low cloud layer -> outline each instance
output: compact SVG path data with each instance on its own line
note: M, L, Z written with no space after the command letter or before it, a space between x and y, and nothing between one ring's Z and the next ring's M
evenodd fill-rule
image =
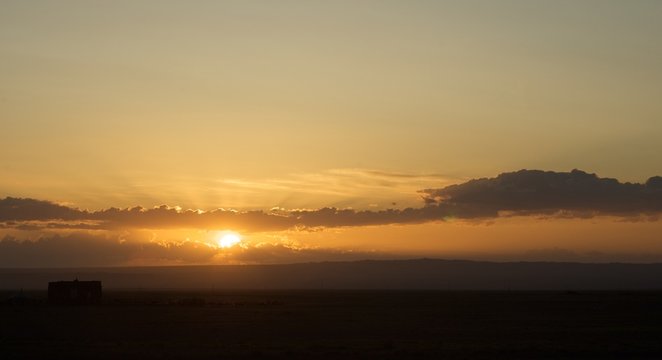
M227 249L222 249L205 243L193 241L171 242L156 242L138 238L128 238L111 234L93 234L82 231L64 235L52 234L42 236L34 241L22 240L9 236L0 239L0 266L5 267L92 267L138 265L159 265L227 263L243 264L266 263L270 264L303 262L359 260L369 258L394 258L380 253L351 251L335 249L298 247L290 244L247 244Z
M603 178L578 170L567 172L559 172L531 170L499 174L496 178L487 178L472 180L461 184L448 186L441 189L431 189L423 191L426 203L430 206L443 206L457 211L456 215L463 218L482 217L497 217L502 212L509 212L519 215L567 212L576 216L587 215L606 215L629 216L643 214L654 214L662 212L662 176L651 177L645 184L633 183L620 183L617 179Z
M662 210L662 177L656 176L643 183L621 183L615 179L603 178L577 170L569 172L549 172L534 170L522 170L517 172L504 173L494 178L476 179L460 184L421 191L424 203L416 208L373 210L338 209L333 207L308 210L273 209L268 211L237 211L225 209L217 209L209 211L187 210L165 206L149 209L138 207L123 209L113 208L97 211L82 210L40 200L8 197L0 201L0 227L19 230L58 229L114 230L131 228L156 229L179 228L220 229L228 228L245 231L273 231L297 228L311 228L420 223L451 218L466 219L480 219L514 215L547 215L573 217L589 217L603 215L633 217L644 215L657 216Z
M122 238L103 235L93 235L85 233L75 233L64 235L55 234L41 237L35 241L22 241L6 235L0 242L0 264L5 267L62 267L127 265L133 262L139 262L144 264L155 263L207 263L212 259L215 253L214 249L204 245L191 242L161 244L133 239L128 240Z

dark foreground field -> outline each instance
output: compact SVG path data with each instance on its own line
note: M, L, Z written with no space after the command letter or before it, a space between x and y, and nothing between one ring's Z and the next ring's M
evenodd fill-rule
M28 358L270 358L287 359L334 358L626 358L662 358L662 292L454 292L432 291L330 291L155 292L105 292L103 305L78 307L45 305L43 292L25 293L32 303L21 305L3 303L0 307L0 358L5 359ZM11 293L1 292L0 300L9 298Z

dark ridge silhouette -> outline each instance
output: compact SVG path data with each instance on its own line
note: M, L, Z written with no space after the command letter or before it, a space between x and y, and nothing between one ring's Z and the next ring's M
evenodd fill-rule
M64 281L48 282L48 300L50 304L65 305L87 305L98 304L101 302L102 294L102 288L101 281L80 281L77 279L73 281Z
M414 290L420 289L453 290L649 290L662 289L662 264L628 264L622 263L600 264L542 262L509 262L505 263L422 259L412 260L337 262L308 263L283 265L192 266L172 267L81 268L77 269L0 269L0 289L43 289L46 283L56 278L77 277L95 278L103 281L105 289L391 289Z

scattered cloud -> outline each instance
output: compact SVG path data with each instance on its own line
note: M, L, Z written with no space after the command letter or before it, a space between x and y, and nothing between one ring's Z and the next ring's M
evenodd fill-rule
M51 199L62 205L67 205L67 201L76 201L75 206L68 203L69 207L78 207L97 210L110 205L128 207L139 204L149 208L163 204L175 204L187 208L211 209L220 206L244 210L251 210L274 206L289 208L317 208L323 206L346 208L366 209L374 205L381 209L393 207L392 202L397 203L397 207L419 206L420 200L419 189L444 186L464 180L456 176L432 173L395 172L358 168L338 168L314 172L300 172L271 177L258 176L248 177L210 177L181 173L155 179L142 177L138 173L130 179L115 179L113 184L92 182L78 185L72 190L70 182L45 181L43 177L35 176L19 180L0 176L0 190L7 194L13 194L41 199Z
M244 200L252 198L265 199L265 193L274 195L271 199L275 206L288 207L314 207L320 203L335 207L343 207L364 208L375 207L384 208L393 207L395 202L398 206L416 206L420 200L419 190L426 187L451 184L457 181L457 178L441 174L429 173L411 173L382 171L369 169L343 168L314 173L305 173L291 174L287 177L255 180L251 179L224 179L218 181L217 186L224 192L241 193Z

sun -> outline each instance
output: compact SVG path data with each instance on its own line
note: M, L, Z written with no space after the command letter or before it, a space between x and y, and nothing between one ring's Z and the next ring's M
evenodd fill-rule
M239 234L233 233L224 233L218 240L218 246L222 248L229 248L241 242L241 238Z

